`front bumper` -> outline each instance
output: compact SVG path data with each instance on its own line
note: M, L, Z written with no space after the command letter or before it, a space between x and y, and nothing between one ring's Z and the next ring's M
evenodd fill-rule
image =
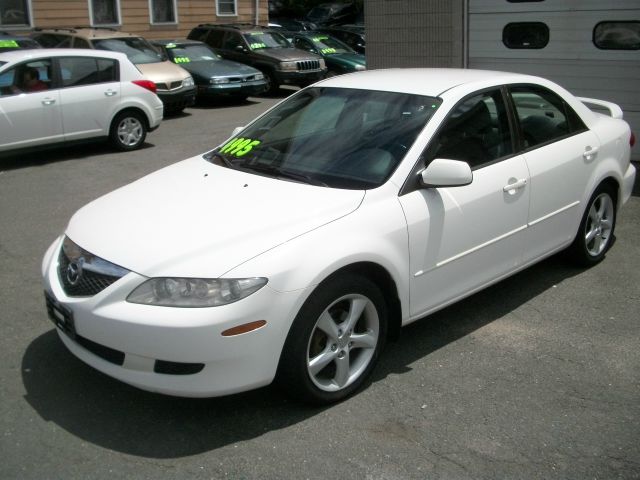
M196 90L195 86L193 87L183 88L173 91L157 91L157 95L163 101L165 112L169 111L182 109L191 106L195 104Z
M43 279L45 291L59 307L72 315L75 335L66 333L58 326L58 334L68 349L87 364L108 375L141 389L172 395L192 397L211 397L248 390L269 384L274 378L283 344L293 319L302 301L302 292L280 293L267 286L245 299L225 306L208 308L175 308L141 305L126 302L126 296L146 278L131 272L92 297L70 297L66 295L60 282L57 269L60 238L49 249L43 261ZM223 337L220 333L232 327L256 320L267 320L266 326L251 332L231 337Z
M279 85L288 85L305 86L323 79L325 77L327 70L323 69L306 71L284 71L276 70L275 72L276 80Z
M265 81L256 81L252 82L243 82L223 84L202 84L197 86L197 95L200 96L212 97L234 95L257 95L264 92L266 89L267 85Z

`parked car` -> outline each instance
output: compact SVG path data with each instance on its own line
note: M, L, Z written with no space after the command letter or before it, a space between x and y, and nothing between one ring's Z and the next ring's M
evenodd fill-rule
M142 37L108 28L56 28L54 29L36 29L31 36L43 46L49 48L85 48L114 51L125 53L128 57L147 78L156 84L157 93L164 104L166 113L178 113L195 102L196 89L193 79L187 71L164 58L147 40Z
M292 41L295 48L321 55L324 59L328 69L327 76L332 76L364 70L366 69L366 56L357 53L345 44L334 38L326 34L315 32L300 32L293 35Z
M358 53L365 54L366 50L366 39L364 29L356 25L345 26L328 28L319 28L318 31L333 36L349 46Z
M320 56L296 49L290 47L289 42L280 34L259 26L247 24L218 25L208 24L203 24L195 28L189 33L188 38L205 42L224 58L249 65L263 72L267 81L268 91L273 92L277 90L280 85L295 85L303 87L323 78L326 72L326 67L324 61Z
M163 104L155 93L155 84L145 78L123 53L69 49L36 49L0 53L0 152L12 152L24 148L48 146L65 142L82 141L89 139L109 139L115 148L122 150L133 150L143 145L148 132L158 128L163 116Z
M39 44L31 38L18 35L14 35L4 31L0 31L0 53L15 50L31 49L42 48Z
M601 262L612 245L617 213L631 196L636 172L628 157L634 139L619 107L606 101L577 98L551 81L528 75L461 69L403 69L362 72L328 79L292 95L207 153L174 164L91 202L73 216L64 234L53 242L42 261L48 311L65 346L84 362L119 380L147 390L182 396L218 396L269 385L274 379L295 398L320 403L338 401L358 390L369 378L387 338L404 326L521 270L565 248L579 265L589 266ZM611 116L592 112L583 102L606 108Z
M160 48L169 59L189 72L193 77L197 87L197 96L201 98L232 97L242 101L251 95L258 95L266 90L267 84L263 74L259 71L247 65L223 59L219 56L205 43L193 40L160 40L152 42L156 47Z
M268 25L269 29L275 30L279 32L282 30L292 32L307 31L311 31L317 29L317 25L311 22L300 20L288 18L272 18L270 17Z
M306 20L321 26L327 26L347 24L355 22L358 18L359 11L357 7L354 3L345 3L334 2L330 3L326 3L315 6L306 14Z

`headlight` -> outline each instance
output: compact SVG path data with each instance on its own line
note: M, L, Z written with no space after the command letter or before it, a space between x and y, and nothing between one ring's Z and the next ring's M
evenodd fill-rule
M366 66L362 65L355 65L355 70L358 71L366 70Z
M223 78L225 77L217 78L219 77L214 77L210 79L210 84L225 84L229 83L229 78Z
M326 64L324 59L322 57L319 61L320 68L323 69L326 67Z
M297 62L280 62L279 66L281 71L296 71L297 69Z
M264 79L264 75L260 73L261 74L257 74L254 76L254 80L262 80Z
M127 302L150 305L173 307L209 307L225 305L238 301L254 293L267 284L268 279L259 277L252 278L230 279L167 278L152 278L139 285L127 298Z
M194 86L194 81L192 77L190 76L183 80L183 86L186 87L190 87Z

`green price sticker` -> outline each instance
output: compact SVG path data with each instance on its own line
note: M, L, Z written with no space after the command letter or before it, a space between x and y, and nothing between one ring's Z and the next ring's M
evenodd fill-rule
M223 153L236 156L241 157L245 155L250 152L253 148L261 143L261 141L244 138L236 138L227 143L221 148L220 152Z
M167 43L165 47L169 49L177 48L175 47L178 46L174 43Z
M264 43L251 43L249 47L253 50L259 49L266 48L266 44Z
M175 56L174 61L176 64L183 63L188 63L191 61L189 57L176 57Z
M18 48L19 46L16 40L0 40L0 48Z
M336 49L334 48L326 48L321 50L321 53L325 54L329 54L336 53Z
M315 42L319 42L325 40L329 39L328 38L327 36L317 36L319 37L314 37L311 39Z

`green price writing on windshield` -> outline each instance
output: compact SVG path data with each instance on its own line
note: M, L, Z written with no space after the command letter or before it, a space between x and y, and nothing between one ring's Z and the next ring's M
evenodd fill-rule
M329 38L326 36L317 36L319 37L314 37L311 39L315 42L319 42L323 40L327 40Z
M181 63L188 63L191 61L189 57L176 57L175 56L174 61L176 64Z
M336 49L334 48L326 48L321 50L321 53L325 54L329 54L336 53Z
M223 146L219 152L240 157L245 155L250 152L253 148L261 143L262 141L243 138L239 138L232 140Z
M257 49L266 48L266 44L264 43L260 43L256 42L258 43L252 43L250 44L250 48L253 50Z
M18 48L19 46L16 40L0 40L0 48Z

